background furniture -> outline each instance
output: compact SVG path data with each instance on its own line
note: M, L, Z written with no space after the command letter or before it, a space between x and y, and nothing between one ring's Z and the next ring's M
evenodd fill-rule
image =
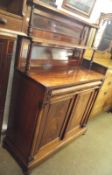
M13 50L13 46L15 41L18 34L25 35L27 32L28 21L26 20L28 16L27 14L29 13L28 7L26 3L26 0L16 0L18 1L10 0L12 1L6 0L1 0L0 3L0 54L1 52L0 57L0 132L1 134L1 130L3 121L3 116L5 103L7 87L8 83L8 79L10 70L10 66Z
M98 96L92 111L91 116L96 116L100 113L104 111L110 111L110 110L112 107L112 74L111 67L112 69L111 51L111 42L112 38L111 34L112 26L112 15L111 13L109 14L101 14L100 21L100 26L97 34L96 37L94 46L97 47L98 50L95 51L94 58L94 62L104 66L108 68L107 69L105 80L103 85ZM88 49L87 51L86 49L85 56L83 56L87 59L90 59L92 55L93 51L92 49Z
M91 114L91 116L95 116L104 111L109 111L112 107L112 71L111 69L107 69L109 70L107 71L104 83L101 89L97 98Z
M1 52L0 57L0 133L1 131L3 119L3 116L5 101L7 87L9 74L11 60L13 49L14 40L13 38L1 37L0 40L0 54Z

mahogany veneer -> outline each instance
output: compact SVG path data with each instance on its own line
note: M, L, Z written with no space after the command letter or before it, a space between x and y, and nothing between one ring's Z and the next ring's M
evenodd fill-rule
M20 164L24 171L28 171L35 167L39 163L71 140L86 131L86 127L85 127L95 100L103 81L104 76L101 74L96 72L81 68L73 70L69 68L68 70L52 71L41 71L37 71L31 70L26 76L23 71L15 70L14 82L10 116L9 121L7 133L4 143L6 148L8 149Z
M89 82L98 80L98 79L100 80L104 78L104 75L100 73L96 72L92 70L86 69L83 67L74 67L70 69L60 70L54 70L54 69L50 71L48 70L42 70L42 68L38 71L39 70L31 71L27 75L36 81L40 82L42 84L47 87L65 86L70 85L77 85L77 84Z
M4 141L4 145L15 158L22 167L24 172L28 172L43 160L67 143L71 140L82 134L86 131L86 125L88 120L94 103L100 88L103 82L104 76L100 73L81 67L84 51L87 47L87 42L90 31L94 26L81 20L76 19L65 13L56 9L42 5L43 3L39 2L36 0L31 0L29 3L31 10L28 34L31 36L29 37L18 36L17 45L15 69L12 93L11 106L9 119L7 133Z

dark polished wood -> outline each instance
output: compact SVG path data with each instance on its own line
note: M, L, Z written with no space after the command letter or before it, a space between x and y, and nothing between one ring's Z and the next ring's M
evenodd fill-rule
M59 35L58 34L59 40L52 40L54 39L50 40L43 38L39 38L39 36L33 37L32 35L32 40L33 42L39 44L37 45L46 46L59 48L70 49L75 49L73 48L80 49L86 49L89 47L83 44L79 45L81 44L75 44L78 42L72 42L73 41L75 40L73 38L71 42L70 42L65 42L61 40ZM66 38L68 39L64 38L63 40L69 40L70 41L70 39ZM54 37L54 35L51 36Z
M71 69L65 71L61 70L60 72L47 71L35 71L31 70L26 76L23 71L15 70L14 82L13 87L13 92L10 115L7 133L4 143L8 149L20 164L25 171L31 169L41 161L47 157L47 154L53 153L55 151L65 143L69 140L73 139L73 137L76 137L86 130L82 128L86 126L86 125L94 100L95 92L101 87L104 76L101 74L81 68L81 69L72 71ZM83 102L83 108L81 107ZM61 142L65 142L62 145ZM83 77L82 75L87 75Z
M5 101L7 88L9 73L11 60L13 48L14 41L15 40L11 39L3 38L5 39L0 39L0 133L1 131L3 119L3 116Z
M79 23L76 21L73 22L61 17L55 16L52 13L51 15L42 11L36 10L35 9L32 15L31 22L31 34L32 36L36 36L40 38L48 39L53 40L53 39L56 40L68 42L79 44L80 43L84 44L85 41L86 43L86 34L88 29L89 31L89 28L86 28L85 25L83 25ZM46 27L46 32L45 30Z
M74 85L82 83L94 81L103 79L104 77L105 76L100 73L98 73L94 71L86 69L82 67L83 68L79 68L76 67L71 69L66 70L68 69L62 70L64 69L57 71L58 70L53 70L53 69L50 71L46 70L42 70L42 68L40 71L36 70L32 71L28 73L29 77L33 78L35 81L39 81L41 83L45 86L50 87L62 86L69 85L69 84Z
M72 115L70 123L67 129L67 133L68 132L75 128L75 127L79 127L79 126L83 127L84 125L83 120L87 114L87 113L89 106L88 104L92 102L92 97L94 93L95 89L93 88L94 89L86 90L84 91L79 94L78 95L76 99L73 111L74 112L70 115ZM81 106L81 110L80 108Z
M40 1L35 0L31 1L28 1L31 9L30 19L28 31L29 37L18 36L17 44L16 57L12 94L9 118L8 127L5 139L4 140L4 145L15 158L25 172L30 170L33 168L43 160L67 143L85 132L87 122L98 92L104 80L104 75L91 69L87 69L81 65L83 59L84 51L87 47L87 41L90 29L94 26L86 22L74 18L63 12L58 11L52 7L42 5Z
M74 21L70 20L69 19L62 16L60 16L57 14L48 13L42 10L37 10L36 7L32 9L32 12L29 27L29 34L30 36L34 36L43 39L51 40L53 41L54 39L54 43L55 45L55 41L70 42L68 43L75 44L86 45L87 40L90 30L90 26L82 22L82 23L74 19Z
M26 77L22 74L18 72L15 72L14 83L13 92L12 107L13 107L11 110L11 120L9 120L9 128L7 134L7 135L17 146L22 154L21 154L24 158L25 160L24 161L28 162L30 150L31 149L34 132L36 125L36 120L38 120L38 116L40 112L41 106L41 102L43 101L44 95L44 87L38 84L38 85L33 81L27 77ZM30 103L33 99L33 103L32 104ZM18 92L20 97L19 99L18 96ZM24 87L28 87L27 89ZM18 100L15 99L17 99L18 97ZM21 102L22 99L22 104ZM24 92L23 90L24 88ZM27 104L26 103L27 100ZM16 118L15 116L16 114ZM15 130L16 128L16 132Z
M42 10L50 13L55 14L59 16L62 16L69 19L70 20L74 21L75 20L79 22L87 25L91 27L98 28L98 26L96 25L94 25L88 22L77 17L75 17L68 12L68 13L62 10L60 10L51 6L50 6L46 4L41 1L35 0L30 0L30 5L33 6L31 5L36 5L36 7L40 10Z
M68 117L68 109L70 108L72 101L72 96L71 96L67 98L65 98L62 96L63 97L53 99L53 101L51 98L50 102L51 103L46 106L48 112L46 116L46 121L44 126L44 130L42 134L42 137L40 143L39 148L42 147L52 141L56 139L61 139L61 137L60 133L63 126L63 124L65 120L66 117Z

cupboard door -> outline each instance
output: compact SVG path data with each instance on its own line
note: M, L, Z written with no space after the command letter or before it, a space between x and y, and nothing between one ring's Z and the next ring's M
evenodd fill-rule
M61 135L61 131L63 126L69 115L73 100L73 96L67 98L61 97L60 99L60 97L56 99L56 98L52 100L51 98L50 104L47 105L48 112L47 113L45 123L43 130L43 133L41 138L40 147L41 147L47 144L56 139L60 139Z
M5 101L6 93L8 81L9 72L11 59L13 47L13 41L12 41L8 39L0 39L0 132L1 130L3 118L3 116Z
M81 126L85 125L88 119L90 112L92 108L92 104L94 103L96 95L97 95L97 91L93 90L90 89L90 90L83 91L78 94L76 99L74 103L74 106L72 111L71 118L68 125L67 130L68 132L76 128L83 127Z

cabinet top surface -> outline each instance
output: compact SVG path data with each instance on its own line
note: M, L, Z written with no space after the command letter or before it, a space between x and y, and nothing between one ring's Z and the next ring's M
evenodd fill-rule
M29 77L42 84L46 87L54 87L59 86L72 85L84 83L92 81L95 81L104 79L104 75L101 74L91 70L83 68L70 68L72 69L64 70L59 70L55 71L57 70L51 71L47 70L41 71L43 70L36 71L38 70L34 71L34 70L29 72L28 75Z

